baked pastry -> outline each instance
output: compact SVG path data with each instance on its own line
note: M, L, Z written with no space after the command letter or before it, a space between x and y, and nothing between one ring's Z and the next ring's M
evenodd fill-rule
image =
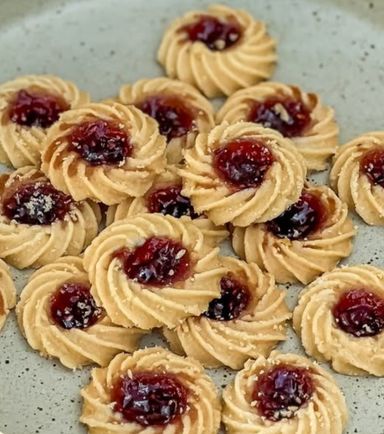
M291 316L285 301L286 290L276 289L273 277L262 272L257 265L252 263L248 264L233 257L222 257L221 262L226 269L220 280L221 295L210 302L208 309L200 317L191 317L175 328L171 330L164 328L163 332L169 343L172 351L190 356L201 362L205 367L212 368L224 365L236 369L241 369L247 359L262 355L267 356L278 342L286 339L286 322Z
M364 134L354 139L341 147L336 154L333 166L330 175L330 183L341 199L347 203L350 208L354 208L359 215L367 224L380 226L384 225L384 132L377 131Z
M97 234L101 216L98 204L88 201L76 202L69 196L55 189L46 177L37 169L31 166L27 166L10 173L0 175L0 256L16 268L37 267L50 263L65 255L79 255Z
M89 95L77 88L75 84L52 75L26 75L0 85L0 162L18 168L28 165L40 166L40 158L48 128L57 121L62 113L68 109L75 108L89 102Z
M59 121L50 128L42 158L42 169L56 188L72 196L76 200L90 199L110 205L118 203L127 197L143 195L151 186L155 176L162 171L165 165L165 138L159 134L157 122L133 106L128 107L112 101L103 103L91 103L80 108L63 113Z
M157 434L167 433L182 434L217 434L220 423L220 402L214 383L204 372L203 368L195 360L178 356L160 347L155 347L137 351L132 355L120 354L115 357L107 368L93 369L91 382L81 392L84 402L80 421L88 426L89 434L121 434L125 433L136 434L144 433Z
M358 265L339 268L325 274L308 286L300 295L299 302L294 312L293 323L307 353L318 360L331 362L333 369L341 373L349 375L363 375L370 374L384 377L384 270L368 265Z
M202 231L207 241L211 243L215 246L221 241L228 237L228 232L223 226L217 227L209 220L203 216L199 216L194 210L189 198L181 194L182 186L182 182L175 166L167 166L166 170L157 176L150 190L142 197L126 199L117 205L113 205L108 208L106 216L106 224L109 225L114 222L143 213L160 213L164 215L170 215L177 218L188 219L193 219L194 224Z
M145 329L162 326L174 327L186 317L200 314L206 310L210 301L220 295L219 283L223 269L218 260L218 248L214 248L207 244L203 233L189 220L183 220L159 214L143 214L115 222L99 234L84 253L84 265L89 274L93 293L97 301L104 307L114 323L129 327L133 325Z
M240 121L254 122L278 131L284 136L292 139L303 157L309 170L324 170L327 165L327 160L334 154L339 143L339 128L335 120L334 111L331 107L323 105L318 95L314 93L307 93L296 86L275 82L265 82L246 89L239 90L228 98L217 114L218 123L225 121L232 123Z
M22 292L16 310L20 329L32 348L39 351L42 356L58 358L62 364L71 369L75 369L85 365L95 363L101 366L106 366L115 355L123 351L131 352L137 349L139 340L144 332L136 328L124 328L113 324L102 308L97 305L90 291L90 286L87 275L83 268L82 259L78 257L65 257L41 268L32 275Z
M232 244L235 251L239 256L249 262L256 262L260 267L274 275L278 283L295 282L308 283L322 273L333 269L341 259L349 256L353 248L352 240L356 232L352 221L348 216L347 206L342 202L328 186L312 186L307 184L303 191L299 200L276 218L264 224L255 224L245 228L234 228L232 235Z
M164 68L169 77L176 78L196 86L208 97L215 97L223 94L229 95L241 88L247 87L269 78L274 71L277 57L276 52L275 41L267 34L265 24L255 19L243 10L235 9L222 5L212 5L205 11L191 11L171 23L164 35L158 53L158 61Z
M299 198L306 174L305 163L292 142L271 129L266 129L253 123L241 122L230 125L226 122L216 127L208 134L202 133L197 136L194 149L185 150L185 168L179 171L183 179L183 194L190 198L196 212L205 213L210 220L217 225L231 223L236 226L247 226L255 222L264 222L275 218Z
M342 434L347 425L348 413L344 396L332 376L318 365L306 358L295 354L283 354L274 351L268 359L261 356L257 359L246 362L244 369L237 373L233 383L227 386L223 393L224 406L222 419L228 434L256 434L260 433L287 434Z
M174 164L179 163L183 158L182 153L183 149L192 147L196 136L198 132L208 132L215 125L213 108L210 102L205 98L192 86L186 83L164 77L159 77L152 79L143 79L136 82L132 85L125 85L121 87L119 94L119 101L124 104L133 104L158 122L160 133L167 139L167 159L169 163Z
M3 327L5 323L8 314L10 310L15 306L16 302L16 291L10 272L9 268L4 261L0 260L0 332Z

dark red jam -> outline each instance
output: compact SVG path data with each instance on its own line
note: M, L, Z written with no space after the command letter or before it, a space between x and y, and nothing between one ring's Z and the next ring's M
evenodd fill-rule
M326 218L327 211L325 206L321 199L318 196L308 192L304 192L300 197L299 201L292 205L284 212L279 216L266 224L268 230L276 236L282 238L287 238L291 240L297 240L306 238L320 228Z
M121 262L124 271L129 279L133 279L142 284L158 287L169 285L184 280L189 271L191 264L189 251L179 242L165 237L151 237L142 244L133 250L129 250L125 248L121 249L114 254Z
M193 219L199 217L194 210L189 198L186 197L181 194L182 186L180 185L173 185L153 190L147 195L146 200L148 211L152 213L161 213L165 215L170 215L177 218L184 216L188 216Z
M57 190L47 181L41 182L22 184L9 195L7 195L7 191L2 199L2 212L8 219L17 221L19 223L34 225L48 225L58 220L63 220L71 208L73 201L71 197Z
M363 289L355 289L343 293L336 304L333 308L333 316L338 327L344 331L357 337L375 336L382 332L384 328L384 300L380 298L376 295Z
M66 283L59 287L52 297L50 303L50 309L51 317L57 325L65 329L73 329L71 328L85 329L90 327L98 321L102 314L102 308L98 307L93 297L90 292L90 288L84 284L78 283Z
M142 373L135 373L131 376L125 376L120 378L115 384L111 394L111 398L114 403L114 411L121 413L126 421L131 422L135 422L143 426L166 425L175 421L179 417L184 414L187 409L188 390L175 376L161 373L144 372Z
M274 162L274 157L268 147L256 139L248 138L232 140L224 146L215 150L213 156L213 166L218 176L232 187L237 189L254 188L259 186L263 181L268 170Z
M213 320L226 321L237 319L247 307L250 301L250 292L248 287L237 279L230 273L226 276L222 277L220 282L221 294L220 298L216 298L209 303L208 310L203 315Z
M228 17L228 19L224 21L212 16L206 15L201 15L193 22L180 28L180 32L186 32L190 41L194 42L198 41L204 43L211 51L222 51L232 46L238 42L241 37L243 32L241 26L234 17Z
M127 134L117 123L99 119L85 122L75 127L69 136L69 141L71 149L76 152L86 161L92 166L107 165L120 165L124 163L125 159L131 155L132 151L132 147Z
M302 101L284 97L275 97L262 101L254 101L248 116L248 121L259 123L266 127L274 129L280 132L284 137L296 137L302 135L311 123L311 111L304 105Z
M384 188L384 149L375 149L366 153L365 153L360 161L360 171L367 176L370 182L374 185L379 185Z
M153 118L158 122L160 133L167 138L168 143L173 138L181 137L187 134L195 128L195 114L184 102L180 97L176 96L159 95L149 97L138 106L141 110Z
M68 103L61 97L40 91L34 91L20 90L8 104L8 115L10 120L15 123L22 126L48 128L55 122L58 120L61 113L69 109Z
M261 416L271 421L276 421L293 418L297 411L309 401L314 391L314 385L309 370L288 365L280 364L260 374L254 386L252 400L256 402L256 407Z

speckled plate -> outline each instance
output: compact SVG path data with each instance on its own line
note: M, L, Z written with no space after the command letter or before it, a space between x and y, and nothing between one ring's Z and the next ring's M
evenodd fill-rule
M162 74L155 60L155 53L166 23L189 9L202 7L210 2L205 0L81 0L0 0L0 82L22 74L33 73L53 73L74 81L81 87L91 92L94 100L114 96L122 83ZM268 22L271 34L279 40L279 66L274 79L300 84L304 89L318 91L327 103L335 107L342 130L343 142L364 131L383 129L384 73L384 0L239 0L230 2L234 6L246 8L256 16ZM78 422L80 411L79 389L88 382L89 370L71 372L31 351L18 331L13 313L0 336L0 430L5 434L84 434L85 430ZM350 414L348 433L371 434L384 434L384 406L383 379L357 378L335 375L347 398ZM367 227L356 218L359 231L352 256L345 262L349 264L368 263L383 266L384 240L384 229ZM219 387L224 387L234 374L228 370L222 369L210 372ZM284 351L302 352L300 344L292 331L288 340L279 348ZM17 286L21 289L29 273L13 271ZM299 287L291 286L289 292L291 306L295 303ZM158 337L152 336L144 339L143 346L161 342ZM320 182L326 179L324 174L316 177L315 181Z

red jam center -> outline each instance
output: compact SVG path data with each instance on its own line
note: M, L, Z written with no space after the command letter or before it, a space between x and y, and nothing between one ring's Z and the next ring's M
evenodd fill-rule
M373 185L379 185L384 188L384 149L375 149L364 154L360 162L360 168L361 172L365 174Z
M19 185L20 186L8 196L6 194L2 201L2 212L8 219L17 221L19 223L34 225L47 225L52 223L57 220L63 220L69 211L73 202L71 197L57 190L48 182L38 182Z
M266 224L268 230L278 237L283 238L288 238L292 240L304 239L321 227L326 218L326 209L324 204L318 196L308 192L304 192L301 196L298 202L292 205L284 212L279 216Z
M361 289L357 289L344 292L333 309L333 315L338 326L344 331L357 337L361 337L374 336L380 333L384 328L384 300L372 293Z
M203 315L213 320L226 321L237 319L240 315L247 307L250 301L250 292L247 286L242 283L229 273L227 276L221 278L220 284L221 288L221 297L213 300L209 303L208 310Z
M150 213L161 213L165 215L170 215L179 219L182 216L188 216L193 219L198 217L194 210L189 198L186 197L181 194L182 186L180 185L174 185L154 190L146 197L147 207Z
M73 329L71 328L85 329L90 327L98 321L102 313L102 309L97 306L95 301L90 292L90 288L84 284L76 283L66 283L59 287L51 299L50 306L51 317L55 322L56 324L65 329Z
M183 280L186 276L190 268L190 256L188 251L180 242L164 237L151 237L142 244L133 250L129 250L125 248L121 249L114 254L122 263L123 269L129 279L133 279L142 284L158 287L162 287Z
M263 181L268 170L274 162L274 158L269 148L255 139L250 138L248 139L238 139L230 142L214 151L213 158L213 166L218 176L230 185L237 189L254 188L259 186Z
M99 119L82 123L74 128L69 137L70 147L92 166L104 165L120 165L124 163L125 159L131 155L132 151L132 146L126 133L117 123Z
M280 132L284 137L294 137L301 136L309 125L311 121L311 111L304 105L302 101L289 98L279 97L274 97L261 102L255 101L252 106L248 116L248 121L259 123L266 127L274 129Z
M254 386L252 400L256 402L256 406L260 414L267 419L271 421L278 421L282 419L289 419L293 417L297 411L309 401L314 391L314 385L309 370L288 365L280 364L260 374Z
M190 24L184 26L179 30L187 33L188 39L192 42L198 41L204 43L211 51L222 51L232 46L239 41L242 35L242 28L235 18L229 17L226 21L222 21L215 17L207 15L200 15L197 20Z
M138 106L141 110L153 118L158 122L160 133L167 138L168 143L172 138L182 137L194 129L195 125L195 116L192 110L188 108L182 100L182 99L176 96L153 96L149 97Z
M126 421L135 422L143 426L165 425L173 422L187 410L188 389L174 376L167 374L144 372L142 373L135 373L131 376L124 376L117 381L111 393L111 398L114 403L114 411L121 413L124 417Z
M61 113L69 109L69 106L65 100L60 97L41 92L36 92L24 90L20 90L8 104L8 114L11 121L19 125L30 127L34 126L44 128L48 128L49 127L58 120Z

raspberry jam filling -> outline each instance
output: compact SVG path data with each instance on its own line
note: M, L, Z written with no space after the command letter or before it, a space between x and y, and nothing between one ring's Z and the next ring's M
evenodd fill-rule
M175 376L163 373L141 372L128 376L120 377L112 389L111 398L114 403L114 411L121 413L126 421L131 422L135 422L143 426L167 425L175 421L179 417L185 413L187 409L188 390Z
M375 336L381 333L384 328L384 300L374 294L363 289L355 289L343 293L333 308L332 312L337 326L344 331L357 337L362 337Z
M90 292L90 288L84 284L78 283L66 283L59 287L53 295L50 302L50 309L51 317L57 325L65 329L70 329L74 328L81 329L85 329L90 327L98 321L102 314L102 308L98 307Z
M234 17L229 17L225 22L213 16L205 15L200 15L197 20L180 28L179 32L184 32L187 34L189 41L194 42L198 41L204 43L211 51L222 51L236 44L241 38L243 31L240 25Z
M250 301L250 292L248 287L237 279L229 272L227 276L222 277L220 282L221 292L220 298L213 299L209 304L208 309L203 315L213 320L226 321L237 319L247 307Z
M364 154L360 162L360 171L367 176L370 182L374 185L378 185L384 188L384 149L375 149Z
M70 108L67 102L61 97L47 93L47 92L27 90L19 90L8 105L8 114L9 118L12 122L22 126L48 128L59 119L60 114Z
M176 283L185 279L191 267L190 255L188 251L180 242L164 237L150 237L141 245L132 250L123 248L115 252L114 256L120 260L124 271L128 278L136 281L142 284L158 287L162 287Z
M180 185L172 185L151 191L146 198L146 204L149 212L154 213L161 213L165 215L170 215L177 218L184 216L188 216L193 219L199 217L194 210L189 198L186 197L181 194L182 186Z
M279 238L287 238L291 240L298 240L306 238L320 228L326 219L327 211L325 206L321 199L316 195L305 191L300 197L299 201L292 205L284 212L279 216L266 224L267 230L269 231Z
M224 146L215 150L213 156L213 166L218 176L224 181L232 187L238 190L257 187L262 183L267 172L273 163L274 159L272 152L261 142L256 139L248 138L232 140Z
M131 155L132 151L132 145L127 134L121 126L114 122L100 119L87 121L80 124L73 129L68 138L70 149L76 152L87 162L92 166L107 165L120 165L124 163L125 159Z
M168 142L174 138L181 137L187 134L195 128L195 114L183 101L180 97L176 96L159 95L149 97L139 105L139 108L158 122L160 133L165 136Z
M47 181L45 182L39 182L22 184L10 194L5 193L2 199L2 212L8 219L13 220L19 223L33 225L48 225L58 220L63 220L71 208L73 201L71 197L57 190Z
M311 111L306 107L302 101L286 97L275 97L262 101L253 101L247 120L252 122L259 123L266 127L274 129L280 132L284 137L296 137L302 135L311 123Z
M309 370L284 364L280 364L260 374L254 385L252 396L252 401L256 403L256 407L261 416L271 421L279 421L282 419L289 419L295 416L296 412L309 401L315 389Z

